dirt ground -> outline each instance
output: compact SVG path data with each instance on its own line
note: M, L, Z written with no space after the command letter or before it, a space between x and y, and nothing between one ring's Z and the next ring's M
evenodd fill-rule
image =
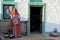
M4 40L60 40L59 38L53 37L49 37L42 34L31 34L27 36L22 36L21 38L17 38L9 39L8 38Z
M18 38L8 39L8 38L4 40L45 40L45 39L44 35L40 34L31 34L27 36L22 36L22 38Z

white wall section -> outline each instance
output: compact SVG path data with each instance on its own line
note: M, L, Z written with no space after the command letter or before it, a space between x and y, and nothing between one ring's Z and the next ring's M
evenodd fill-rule
M44 3L46 3L46 12L45 16L46 14L45 19L45 32L51 32L55 29L53 28L57 28L58 32L60 32L60 0L44 0Z
M17 9L21 17L21 21L28 21L28 6L29 0L17 0L19 1L15 0L16 3L17 1Z

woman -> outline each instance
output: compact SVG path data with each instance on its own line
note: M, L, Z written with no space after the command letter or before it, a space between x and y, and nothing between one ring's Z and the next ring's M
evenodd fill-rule
M10 7L11 11L11 17L12 21L11 19L12 24L13 34L15 37L20 37L21 35L21 31L20 24L20 20L18 16L19 16L19 15L16 8L12 6Z

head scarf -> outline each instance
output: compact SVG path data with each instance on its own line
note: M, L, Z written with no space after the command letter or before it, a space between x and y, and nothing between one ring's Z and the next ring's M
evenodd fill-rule
M17 9L15 8L13 8L11 15L13 16L18 15Z

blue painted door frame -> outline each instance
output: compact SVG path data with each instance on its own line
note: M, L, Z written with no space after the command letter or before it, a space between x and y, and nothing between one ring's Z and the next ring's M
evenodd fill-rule
M42 32L43 34L45 30L44 25L44 15L45 11L44 10L45 4L41 2L30 2L28 5L28 11L29 9L28 14L29 12L28 18L27 29L27 33L29 36L30 32L30 5L35 5L43 7L42 8Z

